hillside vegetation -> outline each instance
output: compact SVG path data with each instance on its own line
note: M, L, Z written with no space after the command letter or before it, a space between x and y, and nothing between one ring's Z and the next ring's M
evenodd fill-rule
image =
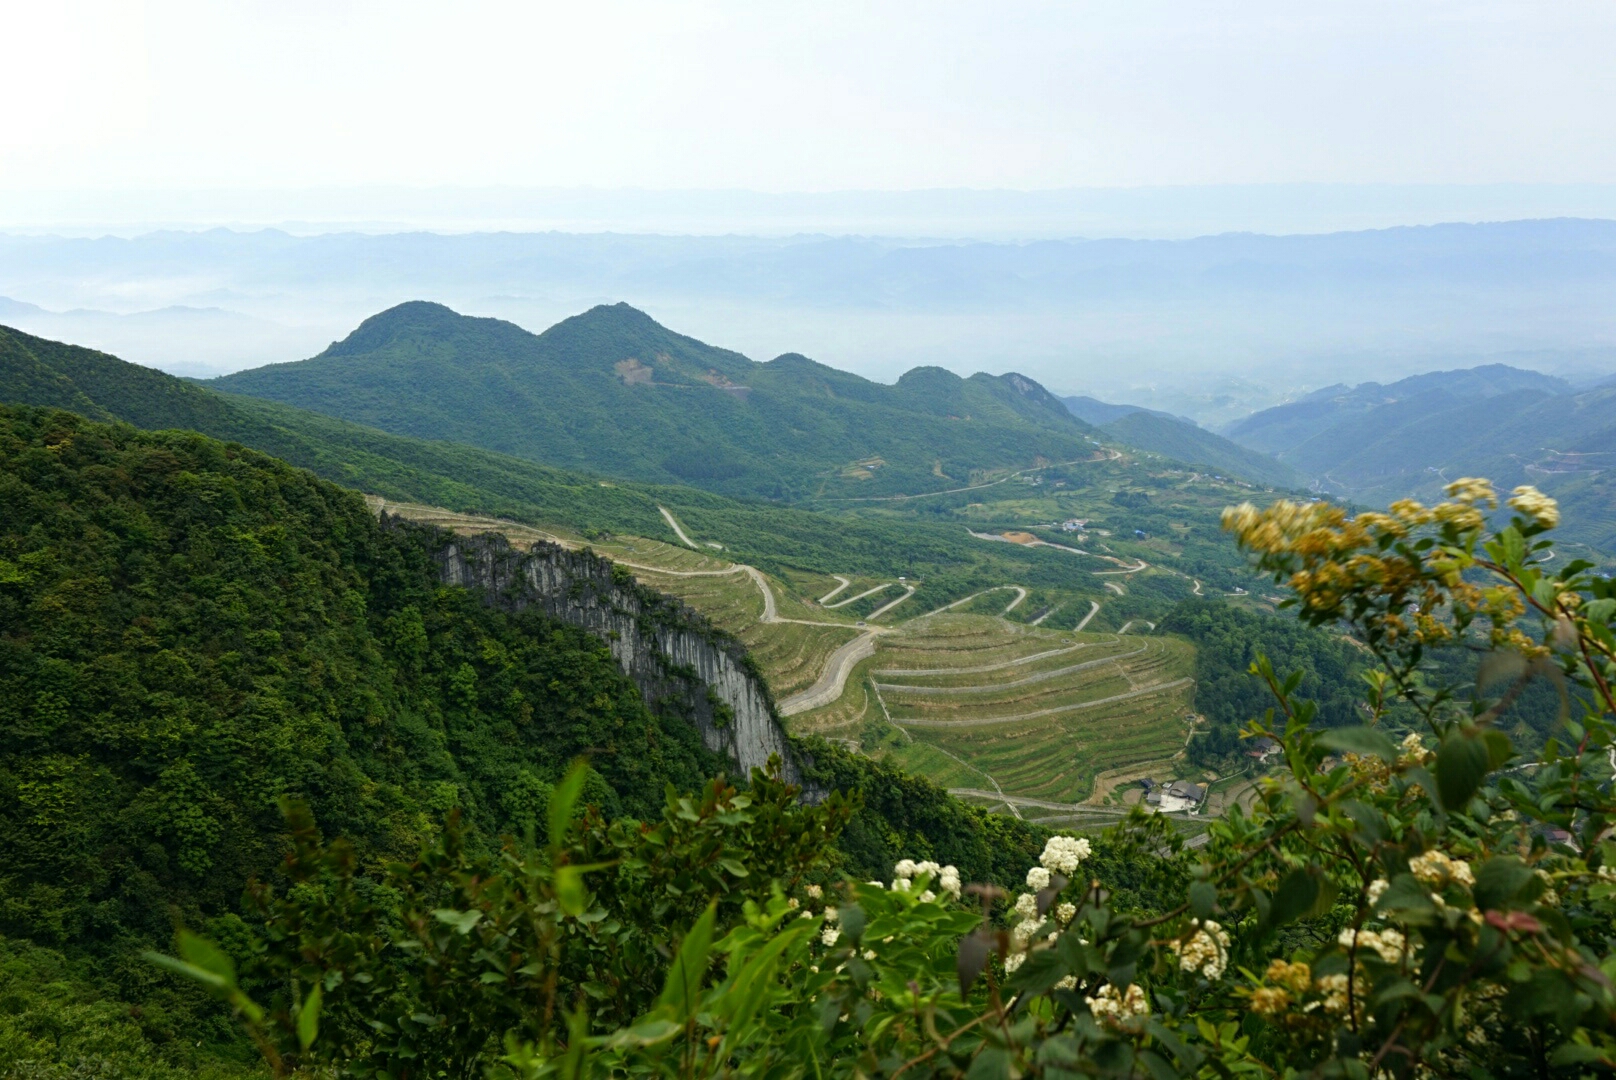
M626 304L596 307L536 335L504 321L462 316L438 304L412 302L381 312L313 359L240 372L211 382L218 389L271 399L400 434L472 445L548 464L649 483L683 483L726 494L798 501L817 495L871 495L962 487L984 472L1090 457L1089 429L1040 386L1018 375L959 377L940 368L915 368L889 387L790 353L764 364L672 332Z
M1275 456L1307 477L1317 490L1376 505L1411 496L1430 502L1438 499L1443 485L1462 476L1488 476L1505 489L1525 483L1538 486L1565 504L1568 537L1606 553L1616 552L1616 385L1604 385L1578 393L1561 379L1503 365L1489 365L1472 369L1429 373L1391 383L1328 387L1292 403L1261 411L1230 426L1225 433L1241 445Z
M1184 420L1143 410L1139 410L1105 423L1101 430L1123 444L1230 476L1251 480L1267 486L1298 489L1305 486L1305 480L1294 468L1266 454L1246 448Z
M64 971L88 1010L99 1001L138 1002L147 1022L128 1033L142 1055L213 1014L139 961L140 950L168 944L177 921L229 939L243 934L241 892L251 878L274 878L286 847L285 799L307 806L321 827L347 838L365 872L414 854L457 808L474 849L533 827L570 759L590 759L583 799L613 817L656 818L669 788L691 792L729 765L705 750L686 719L648 706L598 639L536 613L502 614L469 591L439 586L431 531L383 529L359 496L265 455L188 432L144 432L55 410L0 406L0 729L0 944L25 965ZM987 880L1014 874L1037 837L1024 826L956 803L931 784L820 745L810 766L820 785L885 789L846 822L850 871L875 873L899 851L933 851ZM25 987L13 1007L52 1025L64 1014ZM208 1019L207 1039L230 1033Z

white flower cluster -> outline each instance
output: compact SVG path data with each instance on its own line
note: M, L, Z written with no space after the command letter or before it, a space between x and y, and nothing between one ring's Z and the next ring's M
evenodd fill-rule
M1056 908L1056 917L1059 924L1063 926L1069 925L1075 917L1077 909L1075 904L1068 902L1063 902Z
M927 876L943 894L955 899L961 897L962 887L958 869L952 865L943 866L931 860L917 862L908 858L898 861L894 869L895 879L891 885L894 890L910 888L913 879L920 876ZM921 894L920 899L928 902L936 899L936 893L928 890Z
M1029 869L1026 878L1026 885L1035 890L1042 890L1048 888L1051 882L1051 873L1049 869L1040 866Z
M1091 847L1088 839L1057 835L1048 840L1040 859L1041 865L1046 869L1070 877L1074 874L1079 864L1091 854Z
M1557 501L1543 494L1533 486L1525 485L1515 488L1508 502L1510 506L1530 518L1537 524L1545 528L1554 528L1559 524L1560 516Z
M824 917L827 924L822 931L821 936L822 943L827 946L834 946L840 936L840 928L832 924L839 922L839 909L833 906L827 906L824 912Z
M822 886L815 884L810 884L805 887L806 895L811 899L820 899L822 895Z
M1468 888L1474 886L1474 878L1469 864L1462 860L1453 860L1440 850L1430 850L1410 860L1409 869L1416 878L1429 886L1440 887L1451 882Z
M1093 1015L1102 1022L1117 1025L1137 1017L1148 1015L1150 1010L1148 999L1139 984L1131 984L1125 992L1119 993L1114 985L1108 983L1100 988L1093 997L1086 997L1085 1001Z
M1181 970L1189 972L1198 972L1213 982L1221 977L1228 963L1229 936L1216 921L1192 919L1191 926L1196 927L1196 932L1186 941L1180 943L1176 946Z
M1389 881L1383 878L1371 882L1367 889L1367 898L1370 908L1376 905L1389 887Z
M1339 944L1348 949L1353 949L1355 939L1358 948L1371 951L1379 955L1382 960L1389 964L1399 962L1404 954L1407 944L1403 935L1395 929L1373 930L1358 930L1355 935L1351 927L1341 929L1338 938Z
M1349 982L1347 974L1333 974L1319 977L1316 982L1316 987L1323 997L1323 1008L1328 1013L1340 1015L1347 1011ZM1305 1011L1311 1011L1316 1007L1317 1002L1309 1005Z
M1398 764L1402 766L1407 766L1424 764L1431 755L1426 749L1420 736L1416 733L1410 732L1401 742Z

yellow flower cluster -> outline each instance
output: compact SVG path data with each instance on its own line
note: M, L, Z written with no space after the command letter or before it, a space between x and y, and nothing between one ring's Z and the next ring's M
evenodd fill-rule
M1465 477L1448 485L1449 500L1431 508L1411 499L1394 502L1386 512L1366 512L1351 518L1344 509L1324 502L1279 501L1261 511L1249 503L1224 510L1223 524L1243 548L1257 556L1258 565L1290 585L1308 613L1319 619L1349 617L1360 620L1390 645L1406 640L1428 646L1447 644L1477 615L1485 613L1494 623L1495 644L1503 644L1507 627L1520 613L1520 602L1510 589L1481 589L1465 579L1474 548L1486 529L1485 509L1496 507L1499 500L1488 480ZM1542 523L1558 517L1553 501L1529 489L1520 489L1510 502ZM1443 544L1426 551L1411 543L1420 529Z
M1559 524L1560 516L1557 501L1530 485L1523 485L1515 488L1509 501L1509 505L1544 528L1555 528Z
M1306 963L1300 962L1289 963L1280 958L1271 961L1264 975L1264 981L1286 987L1297 995L1305 994L1312 983L1311 969Z

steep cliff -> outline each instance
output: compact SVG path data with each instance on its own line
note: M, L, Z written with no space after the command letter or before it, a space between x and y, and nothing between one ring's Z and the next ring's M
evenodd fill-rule
M467 537L433 529L438 535L436 555L442 582L479 591L492 604L512 611L533 608L599 636L654 710L672 710L697 727L707 748L728 754L743 772L766 764L771 755L779 754L787 779L801 783L801 772L770 695L741 644L683 603L640 585L626 569L588 551L573 551L542 541L524 552L513 547L505 537L494 532ZM383 524L393 528L430 528L383 513Z

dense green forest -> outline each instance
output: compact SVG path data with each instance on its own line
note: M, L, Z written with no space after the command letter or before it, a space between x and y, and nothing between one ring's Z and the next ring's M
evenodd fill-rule
M255 451L185 432L144 432L55 410L0 406L0 810L0 918L17 1038L26 1042L80 1008L147 1017L128 1035L148 1052L197 1019L195 994L169 985L138 954L168 944L177 923L228 937L242 934L241 891L253 877L273 877L285 850L284 800L308 805L320 827L348 841L366 872L415 853L459 809L473 847L532 828L567 762L580 755L592 762L583 800L611 818L656 818L668 788L692 792L728 765L705 750L686 720L650 711L599 640L537 614L504 615L469 592L437 585L431 530L380 528L358 495ZM1032 827L959 804L935 786L822 745L806 748L819 784L872 795L849 819L845 846L832 862L856 874L881 873L901 854L934 853L984 881L1015 876L1041 839ZM31 972L50 972L58 990L39 999Z
M1038 384L1017 375L959 377L940 368L917 368L890 387L790 354L764 364L672 332L626 304L597 307L535 335L504 321L462 316L438 304L411 302L377 314L316 358L237 373L212 381L218 389L271 399L400 434L463 443L543 463L642 482L683 483L730 495L797 501L819 494L879 495L965 486L977 472L1089 457L1092 431Z

